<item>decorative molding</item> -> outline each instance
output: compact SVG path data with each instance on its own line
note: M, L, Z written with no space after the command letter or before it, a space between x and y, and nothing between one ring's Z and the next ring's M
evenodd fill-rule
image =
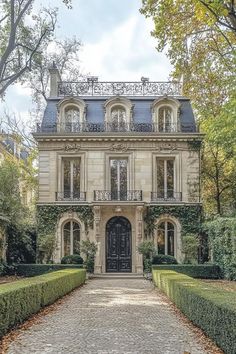
M65 144L64 147L64 151L74 151L76 152L80 150L81 149L81 145L76 143L67 143L69 144Z
M121 143L114 143L110 146L109 150L117 152L126 152L129 148L127 144Z

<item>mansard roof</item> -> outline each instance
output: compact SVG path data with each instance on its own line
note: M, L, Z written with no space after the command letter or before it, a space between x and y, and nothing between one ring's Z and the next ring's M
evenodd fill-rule
M152 107L157 97L125 97L130 100L133 106L133 121L136 123L152 123ZM83 97L79 96L85 103L87 107L86 114L86 119L88 123L104 123L104 105L108 98L109 97ZM55 99L48 99L46 108L44 114L42 124L43 131L47 131L47 127L51 127L57 123L58 115L58 105L60 101L60 97ZM195 126L195 121L191 104L189 99L183 97L175 98L175 100L179 102L179 120L182 125Z

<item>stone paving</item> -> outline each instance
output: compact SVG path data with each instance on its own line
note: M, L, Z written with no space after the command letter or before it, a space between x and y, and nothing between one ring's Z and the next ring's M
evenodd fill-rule
M72 293L56 310L44 316L41 321L27 330L21 332L11 344L6 354L84 354L88 353L107 354L140 354L144 353L167 354L182 354L186 351L192 354L207 354L202 345L198 343L196 336L188 326L175 313L164 296L157 291L150 282L141 278L133 279L104 279L96 278L88 281L86 285Z

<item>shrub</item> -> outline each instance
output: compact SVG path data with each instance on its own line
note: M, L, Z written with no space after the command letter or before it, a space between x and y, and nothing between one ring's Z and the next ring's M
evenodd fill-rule
M95 255L97 251L97 245L93 242L88 241L90 240L83 240L80 245L80 250L84 255L85 253L85 264L86 268L89 273L94 273L94 265Z
M83 262L84 262L82 257L81 256L77 254L73 254L73 255L64 256L61 260L61 264L83 264Z
M213 265L208 264L206 265L199 264L199 265L180 264L174 265L167 265L161 264L163 265L153 265L152 268L154 270L170 270L190 276L194 278L211 279L217 279L221 278L221 271L219 266L213 264Z
M204 227L205 231L208 235L209 247L211 251L212 261L217 264L222 268L223 274L226 279L232 280L236 280L236 217L229 218L217 217L215 220L205 223Z
M85 282L86 273L85 270L79 270L72 269L68 270L64 270L47 274L29 279L26 279L8 284L1 285L0 290L0 338L11 328L21 323L30 316L38 311L43 307L54 302L56 300Z
M199 239L197 235L190 234L183 236L182 245L182 250L184 254L184 263L189 264L197 264L198 260L198 259Z
M157 254L159 255L155 255L152 260L152 264L177 264L177 260L172 256L168 255Z
M227 354L235 354L236 350L236 310L235 293L220 289L184 275L168 270L153 270L153 278L154 284L164 291L182 312L196 325L203 329L209 337L213 339L220 348Z
M17 275L21 276L30 277L36 276L55 271L59 270L70 269L79 269L83 268L83 264L17 264L19 265L15 265L15 270Z

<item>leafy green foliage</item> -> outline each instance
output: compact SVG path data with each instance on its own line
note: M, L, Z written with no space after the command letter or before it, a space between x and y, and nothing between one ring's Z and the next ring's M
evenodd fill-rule
M153 270L153 283L165 292L176 305L192 322L203 330L226 354L234 354L236 347L236 310L235 293L221 289L215 287L189 277L183 274L168 270Z
M236 167L235 118L235 59L236 33L236 15L235 2L228 0L223 1L215 0L211 1L205 0L143 0L143 6L141 11L144 15L153 19L155 27L152 34L157 40L157 48L160 52L166 47L167 55L174 67L173 78L183 80L183 94L191 99L202 131L205 135L202 153L202 173L203 177L202 192L204 207L207 214L227 214L233 207L236 211L236 192L235 173Z
M153 265L160 264L176 264L178 263L176 259L175 258L175 257L169 255L157 254L159 255L154 255L154 257L152 259L152 263Z
M184 263L189 264L197 264L198 262L198 251L200 243L199 242L198 236L196 235L186 234L188 235L185 235L182 241L182 252L184 252Z
M32 277L36 276L55 271L59 270L70 269L79 269L83 268L83 264L17 264L13 267L15 268L15 273L20 276L28 277Z
M139 244L138 248L138 252L144 256L144 258L146 258L151 259L153 254L154 252L155 254L155 247L153 241L147 240L146 240Z
M85 270L80 269L80 270L71 269L51 273L28 279L26 279L11 283L2 285L0 289L0 338L11 328L22 322L30 316L38 311L45 306L52 303L75 288L81 285L85 282L86 273Z
M205 223L204 228L208 235L209 244L212 254L212 260L222 268L223 274L225 278L232 280L236 280L236 218L228 218L218 217L217 219Z
M77 254L72 254L74 255L70 255L64 256L61 260L61 264L83 264L83 262L84 262L82 257L81 256Z
M36 242L37 236L35 226L31 224L26 225L21 225L17 226L12 224L7 227L6 231L8 236L7 239L7 244L6 259L8 264L15 263L35 263L36 259Z
M144 220L146 225L145 230L145 234L148 236L152 236L157 226L155 221L162 215L167 214L179 219L182 229L182 234L183 236L189 233L198 233L200 229L202 211L201 206L150 206L147 210Z
M38 259L41 263L45 258L48 262L52 259L52 255L56 245L55 235L57 223L62 215L64 213L69 211L78 213L80 219L84 222L86 234L89 228L93 228L93 221L94 217L93 212L91 207L87 206L72 206L46 205L44 206L38 206L37 211L38 238Z
M93 273L94 271L94 265L95 255L97 251L97 245L89 240L84 240L80 242L80 249L81 253L85 255L85 264L86 268L89 273Z
M156 251L153 241L147 240L146 240L139 244L138 248L138 252L143 255L143 264L144 272L150 272L151 270L152 259L153 255Z
M152 268L154 270L170 270L187 275L194 278L209 279L217 279L221 278L221 271L219 266L213 264L213 265L209 264L205 265L205 264L192 265L188 264L181 264L171 265L173 264L167 265L161 264L159 265L153 265Z

